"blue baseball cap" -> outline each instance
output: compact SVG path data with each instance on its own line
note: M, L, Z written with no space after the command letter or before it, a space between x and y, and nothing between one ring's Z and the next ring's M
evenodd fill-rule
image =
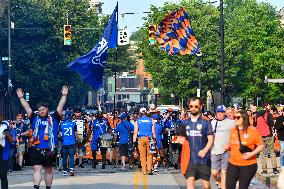
M225 112L226 111L226 107L223 105L219 105L216 109L217 114L219 112Z
M122 113L120 116L121 121L122 120L128 117L128 114L126 113Z
M159 119L160 118L158 114L153 114L152 117L154 119Z

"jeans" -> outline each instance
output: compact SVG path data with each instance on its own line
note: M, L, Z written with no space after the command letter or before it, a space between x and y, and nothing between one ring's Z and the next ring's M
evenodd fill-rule
M279 141L280 147L280 164L283 169L284 166L284 141Z
M0 175L1 185L1 189L8 189L8 181L7 176L8 164L8 160L2 160L2 158L0 158Z
M66 171L67 171L67 159L69 155L69 167L74 169L74 157L76 150L75 145L71 145L65 146L66 145L62 146L62 150L63 166L63 170Z
M13 170L13 164L15 153L16 148L15 145L11 145L9 153L8 168L9 170Z

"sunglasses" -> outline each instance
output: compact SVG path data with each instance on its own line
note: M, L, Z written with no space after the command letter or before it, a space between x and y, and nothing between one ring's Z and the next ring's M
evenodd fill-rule
M193 108L199 109L198 108L201 106L195 106L191 105L188 107Z
M239 116L234 116L235 121L236 120L239 120L243 117Z

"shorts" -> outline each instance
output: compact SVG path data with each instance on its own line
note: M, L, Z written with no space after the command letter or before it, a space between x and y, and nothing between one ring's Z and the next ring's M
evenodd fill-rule
M211 169L214 170L220 171L223 170L227 170L228 163L230 155L230 154L227 150L225 153L216 155L215 154L211 154Z
M119 151L121 156L128 156L128 152L129 148L128 150L128 144L120 144L119 147Z
M17 149L17 154L20 155L18 154L23 154L25 151L25 143L22 143L21 145L20 143Z
M191 178L189 177L193 177L196 179L194 180L198 180L201 179L206 181L210 181L211 170L210 166L206 165L191 165L189 164L187 168L186 174L184 175L186 179Z
M39 149L35 147L31 147L30 152L30 158L31 164L32 166L37 165L42 165L44 167L55 167L56 163L56 153L54 152L51 153L49 149Z

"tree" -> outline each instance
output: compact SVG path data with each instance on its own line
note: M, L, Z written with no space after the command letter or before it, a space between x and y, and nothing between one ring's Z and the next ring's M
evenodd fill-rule
M16 28L30 28L28 29L17 29L12 31L12 42L13 82L14 88L23 87L30 93L30 100L33 106L40 101L48 102L51 108L55 108L58 102L62 85L67 84L70 88L70 94L68 98L68 106L72 106L83 103L89 87L85 85L76 73L67 68L68 63L89 52L96 44L99 40L109 17L99 17L93 10L89 10L89 0L64 0L60 1L48 0L43 1L33 0L29 1L21 0L14 0L12 6L12 19L15 23ZM73 40L71 46L63 46L63 26L66 22L67 15L69 22L73 29ZM7 55L7 34L6 30L0 30L0 54ZM130 55L126 52L127 46L120 50L120 54L123 58L118 68L123 67ZM6 7L2 18L0 21L0 28L7 28L7 11ZM83 28L96 28L89 30Z
M281 90L282 85L276 84L271 84L265 85L263 82L265 74L271 78L284 77L279 66L284 63L283 33L284 31L280 26L280 22L275 8L267 3L259 3L254 0L247 1L243 0L234 1L232 0L227 0L225 10L225 84L234 87L234 95L249 98L253 98L258 96L264 99L275 101L283 97ZM185 7L191 19L191 25L198 41L202 49L202 96L206 96L207 89L220 91L220 51L219 12L218 8L209 3L204 3L200 0L194 0L190 1L182 1L177 4L167 3L160 7L151 6L151 14L147 16L144 26L137 35L140 40L139 47L139 51L145 61L145 69L152 74L154 82L158 83L159 86L167 89L168 93L172 93L182 98L195 95L196 89L198 85L198 73L196 61L196 56L181 56L177 55L173 56L167 54L159 49L158 45L152 46L148 45L148 35L147 26L153 24L152 19L156 25L169 13L182 7Z

